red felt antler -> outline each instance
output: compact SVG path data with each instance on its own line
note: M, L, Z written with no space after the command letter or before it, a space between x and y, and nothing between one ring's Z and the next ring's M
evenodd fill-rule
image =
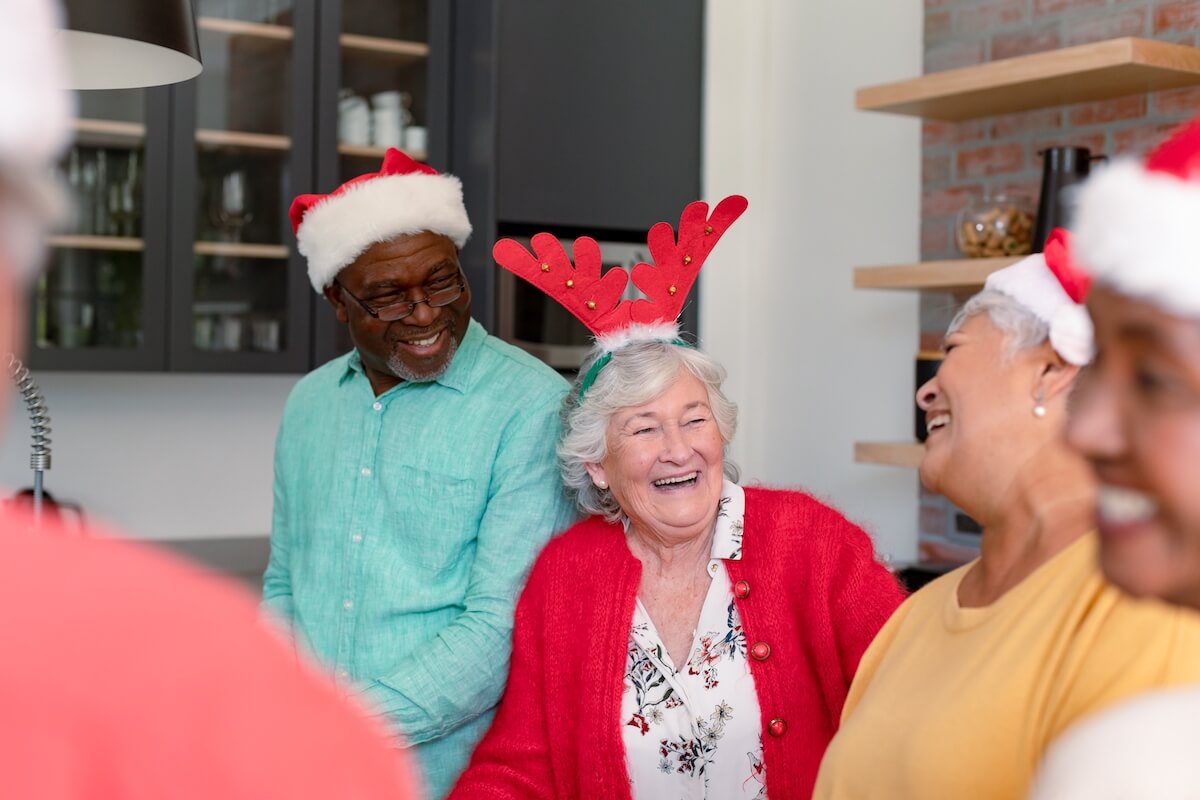
M575 239L574 247L575 261L573 265L559 239L548 233L538 233L531 239L533 253L512 239L501 239L494 245L493 256L501 266L526 280L553 298L597 335L626 326L630 323L630 304L620 301L629 278L624 268L612 268L601 277L601 255L599 245L588 236Z
M650 301L638 300L633 303L632 318L637 323L675 322L705 260L725 232L748 207L747 198L735 194L722 200L708 217L708 203L697 201L689 204L681 215L677 239L669 223L660 222L650 230L647 239L654 266L640 262L633 267L632 276L637 287L648 297Z
M689 204L681 214L678 237L667 222L658 223L650 230L647 240L654 264L638 263L632 269L634 283L649 300L621 301L629 276L621 267L613 267L601 276L601 256L599 246L590 236L575 239L573 264L556 236L541 232L531 239L533 253L512 239L501 239L493 248L493 256L501 266L528 281L556 300L599 337L627 327L632 323L675 323L705 260L727 229L748 207L747 199L736 194L722 200L708 217L708 204L700 201Z

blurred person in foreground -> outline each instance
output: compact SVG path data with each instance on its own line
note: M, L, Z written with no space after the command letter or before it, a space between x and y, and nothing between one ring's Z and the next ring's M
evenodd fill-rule
M1081 385L1067 438L1091 463L1099 482L1099 563L1110 582L1136 597L1157 598L1189 610L1200 610L1200 256L1194 238L1200 227L1200 118L1181 129L1142 162L1131 158L1100 171L1079 192L1074 252L1079 264L1097 281L1087 303L1096 328L1098 361ZM1040 800L1181 799L1200 797L1200 681L1188 686L1145 694L1079 724L1065 734L1048 753L1033 795Z
M563 480L588 518L551 541L537 561L517 609L510 681L494 723L453 792L452 798L720 798L724 800L807 797L862 652L904 596L895 579L875 560L870 537L838 512L803 492L740 486L725 453L736 428L737 408L720 389L726 373L712 358L680 341L674 322L702 260L747 203L731 196L707 216L708 204L695 202L683 213L677 242L669 224L659 223L648 238L655 265L635 265L633 279L652 300L620 303L623 269L611 269L600 279L600 254L593 240L576 239L573 266L552 236L534 237L537 259L511 241L497 244L497 259L574 311L599 339L564 404L564 431L558 448Z
M0 510L0 681L0 795L41 800L188 798L344 798L380 800L412 797L404 770L369 723L340 701L335 691L297 665L293 654L259 624L253 599L221 581L142 547L113 540L75 538L50 520L39 525L14 503ZM0 0L0 283L0 358L20 349L29 284L42 257L42 238L56 215L50 169L67 138L71 101L66 92L56 6L42 0ZM8 406L9 391L2 391L0 406Z
M916 393L930 431L919 473L926 488L941 493L982 525L981 557L916 592L889 621L865 655L846 704L842 725L823 762L815 796L821 800L949 798L1022 798L1028 790L1037 764L1052 739L1079 718L1147 689L1178 684L1200 678L1200 623L1191 615L1159 603L1135 601L1106 582L1096 562L1095 483L1086 461L1066 445L1064 433L1072 391L1094 350L1091 325L1082 304L1087 282L1067 260L1065 233L1056 230L1041 253L992 274L950 324L940 371Z

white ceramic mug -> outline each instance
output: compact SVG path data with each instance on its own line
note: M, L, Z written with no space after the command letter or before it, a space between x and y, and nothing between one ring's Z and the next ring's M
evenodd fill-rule
M426 154L428 146L428 130L423 126L408 126L404 132L404 149L411 154L422 155Z

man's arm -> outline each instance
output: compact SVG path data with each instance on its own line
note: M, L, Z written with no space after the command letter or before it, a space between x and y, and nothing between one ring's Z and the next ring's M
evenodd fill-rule
M273 506L270 558L263 580L262 612L290 636L292 627L293 614L292 590L288 554L288 541L289 535L287 495L286 490L286 455L285 426L281 423L276 443L274 459Z
M563 491L554 451L559 432L558 410L560 397L556 392L541 406L514 419L504 437L494 464L490 498L478 530L477 547L462 614L427 644L398 664L395 669L358 689L358 699L377 714L386 715L407 743L419 743L439 737L495 706L502 692L509 662L515 600L532 561L551 535L565 528L576 516Z

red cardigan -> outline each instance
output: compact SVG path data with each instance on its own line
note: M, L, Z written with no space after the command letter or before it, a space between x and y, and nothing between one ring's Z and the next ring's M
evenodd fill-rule
M627 644L642 567L626 546L622 526L591 517L551 541L539 557L516 609L511 673L496 718L450 797L454 800L470 798L630 798L620 717ZM848 688L862 653L904 596L894 577L875 560L868 536L836 511L803 493L746 487L742 560L725 562L748 643L769 643L768 658L750 663L761 712L768 796L775 800L811 797L820 760L836 729Z

